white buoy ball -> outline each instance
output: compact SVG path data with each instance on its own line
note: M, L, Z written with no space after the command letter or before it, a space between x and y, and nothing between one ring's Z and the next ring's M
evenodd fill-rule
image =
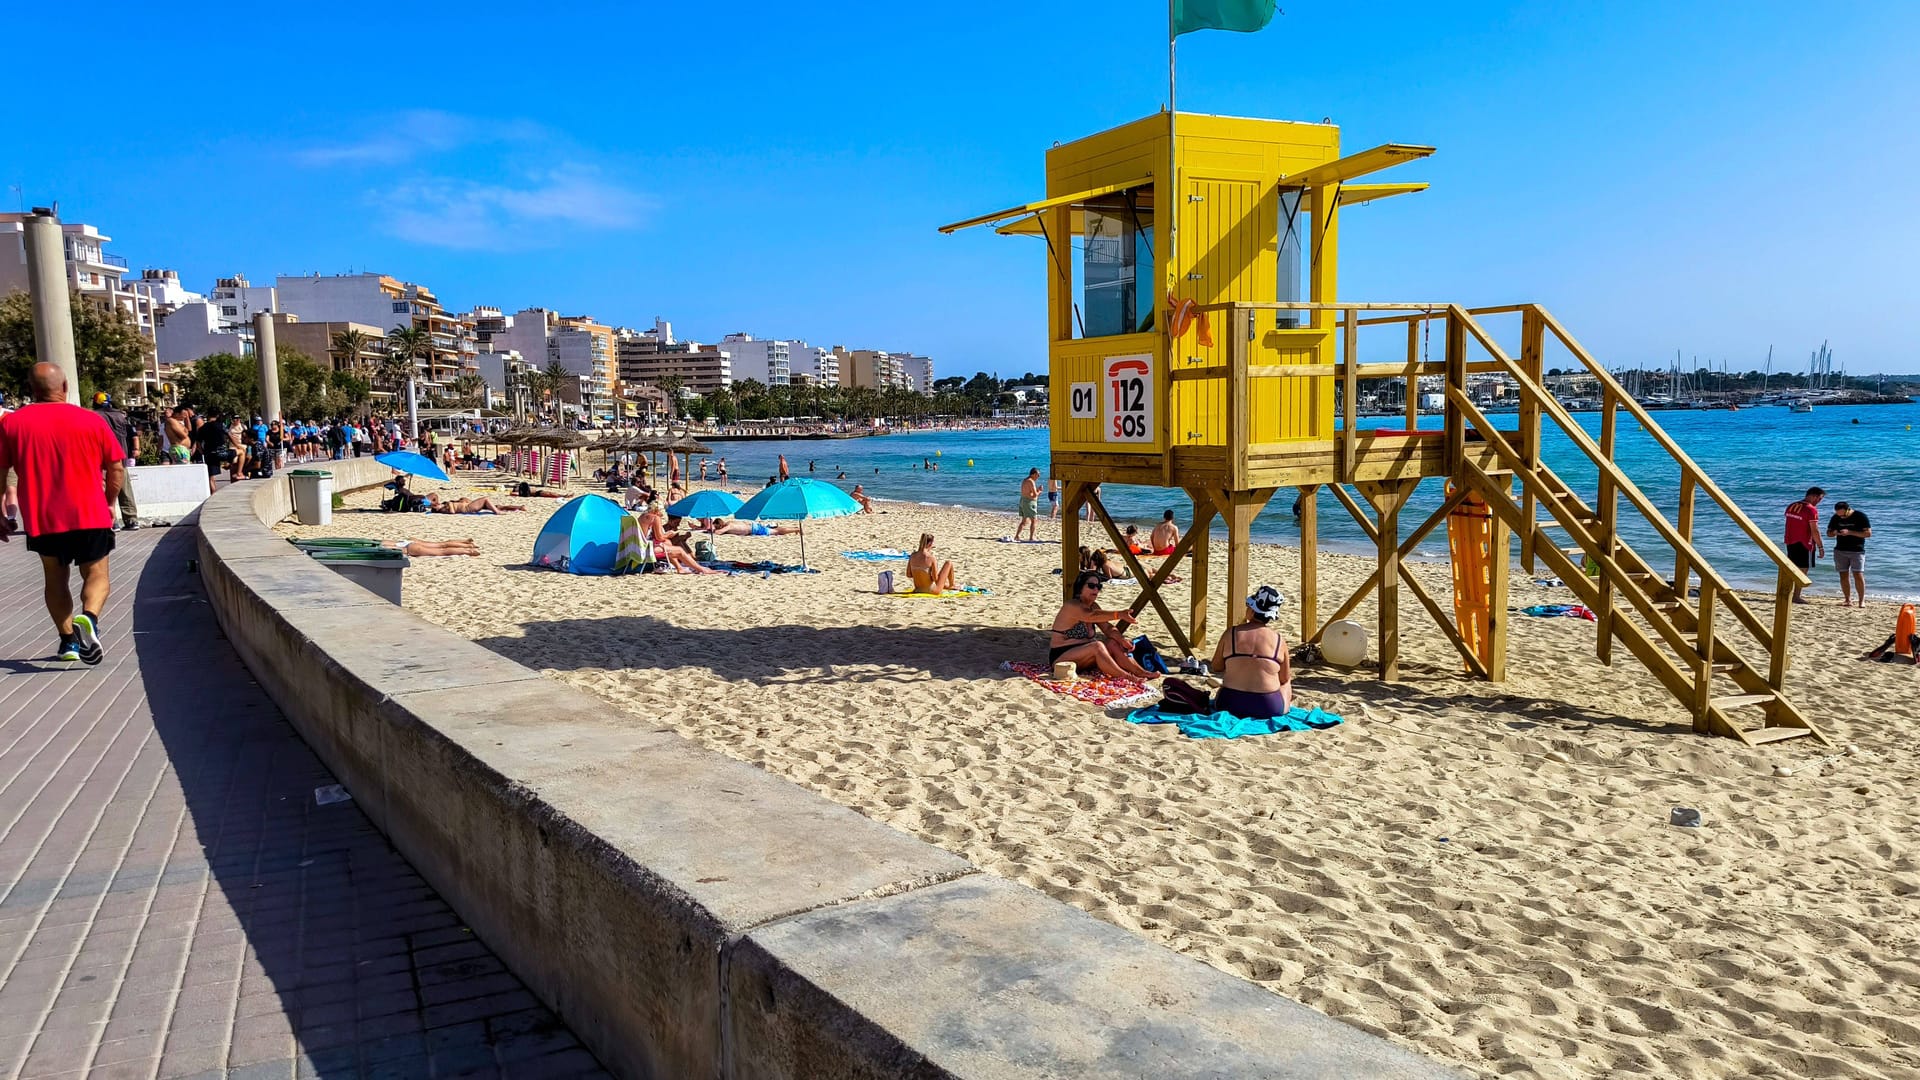
M1356 666L1366 659L1367 651L1366 631L1358 623L1343 619L1329 624L1320 642L1320 650L1323 657L1332 664L1349 667Z

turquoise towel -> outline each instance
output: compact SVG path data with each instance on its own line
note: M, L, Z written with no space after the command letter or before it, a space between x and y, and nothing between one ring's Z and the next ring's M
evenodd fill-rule
M1175 724L1186 737L1198 739L1209 738L1230 739L1251 735L1273 734L1282 731L1320 730L1340 724L1343 718L1316 708L1295 707L1283 717L1255 719L1244 718L1223 712L1200 714L1163 711L1159 705L1130 711L1126 719L1135 724Z

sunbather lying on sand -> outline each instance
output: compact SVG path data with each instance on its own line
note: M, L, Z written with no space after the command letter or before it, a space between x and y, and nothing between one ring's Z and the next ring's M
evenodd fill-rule
M781 536L795 534L801 531L801 525L784 523L767 524L755 521L711 519L704 523L704 530L716 535L759 536L777 535Z
M450 514L476 514L488 512L502 512L523 511L525 506L497 504L491 498L483 496L463 499L445 500L437 492L429 495L427 499L428 512Z
M570 497L564 492L533 488L528 482L522 481L516 487L514 493L517 497L530 498L540 498L563 499Z
M383 541L382 547L399 551L409 556L420 557L451 556L478 556L480 552L474 540L469 538L439 541L412 539Z

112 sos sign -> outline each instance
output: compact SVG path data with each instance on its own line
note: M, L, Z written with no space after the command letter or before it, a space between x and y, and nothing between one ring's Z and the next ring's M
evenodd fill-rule
M1151 357L1147 355L1107 357L1104 361L1101 410L1104 442L1150 443L1155 441L1154 393Z

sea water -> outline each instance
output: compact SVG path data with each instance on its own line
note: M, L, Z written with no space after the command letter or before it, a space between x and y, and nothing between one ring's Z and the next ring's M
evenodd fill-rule
M1920 404L1882 406L1823 406L1799 415L1779 406L1732 411L1662 411L1652 417L1765 534L1780 539L1786 505L1817 485L1829 492L1821 508L1823 532L1835 502L1848 501L1872 520L1865 575L1870 595L1920 598ZM846 489L859 482L876 498L1013 513L1027 469L1048 470L1049 442L1046 429L902 433L865 439L726 442L712 444L738 486L755 489L776 471L778 454L786 454L792 474L836 482ZM1695 545L1734 586L1770 592L1775 584L1774 565L1706 495L1695 498ZM1615 460L1670 521L1677 521L1679 467L1630 416L1620 415ZM1145 532L1170 508L1184 529L1192 511L1183 491L1108 484L1101 499L1118 524L1137 523ZM1551 420L1543 420L1542 451L1547 463L1591 505L1595 502L1596 470ZM1371 546L1343 508L1323 491L1317 508L1323 548L1367 553ZM1291 491L1282 491L1253 524L1255 541L1297 545L1299 534ZM1618 518L1623 537L1657 567L1672 555L1623 495ZM1444 485L1433 479L1420 485L1401 516L1403 538L1441 504ZM1416 558L1446 559L1445 528L1437 528L1423 541ZM1811 574L1818 594L1838 592L1830 555ZM1597 442L1600 419L1596 412L1574 415ZM1401 427L1401 417L1362 419L1364 427ZM1491 417L1499 428L1517 427L1517 416ZM1421 426L1438 428L1439 416L1428 416ZM1108 543L1097 528L1088 542ZM911 547L915 537L902 536L898 546Z

